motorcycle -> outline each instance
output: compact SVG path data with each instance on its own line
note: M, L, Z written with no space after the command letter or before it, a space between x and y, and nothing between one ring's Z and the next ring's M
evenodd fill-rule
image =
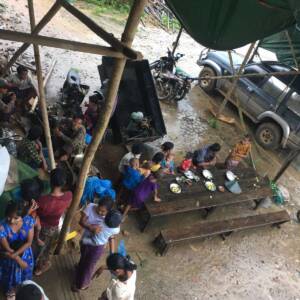
M179 68L175 65L185 54L178 53L174 56L168 48L168 52L167 56L162 57L158 60L150 64L150 68L152 72L156 88L157 94L159 100L169 100L179 101L184 98L191 88L191 83L199 78L194 78L190 77Z

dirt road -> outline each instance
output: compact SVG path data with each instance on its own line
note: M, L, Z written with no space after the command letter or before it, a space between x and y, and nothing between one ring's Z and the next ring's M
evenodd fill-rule
M130 218L124 227L130 231L130 236L125 238L128 251L137 262L136 250L148 262L138 270L137 300L162 300L166 299L179 300L205 300L209 299L248 300L293 300L300 299L300 253L299 224L294 221L283 226L281 230L267 228L249 232L243 232L235 234L224 242L216 238L192 243L176 249L168 256L161 258L156 256L150 242L157 233L157 229L152 229L146 234L139 233L134 218ZM238 127L220 123L217 129L210 127L208 123L210 116L207 110L211 99L196 86L187 98L176 105L161 104L162 109L168 132L166 139L174 140L179 158L185 151L192 150L208 142L218 142L222 143L221 159L225 158L230 148L242 135ZM43 61L49 63L52 57L56 57L58 62L47 89L48 101L56 101L69 67L78 67L82 76L82 82L91 86L92 91L101 85L96 67L101 63L101 57L56 49L46 49L42 47ZM98 37L64 11L61 11L41 34L86 42L101 43ZM151 61L165 54L167 46L170 47L175 37L157 28L140 26L137 37L134 42L134 48L140 51ZM1 0L6 6L6 10L0 17L4 20L2 28L12 28L29 31L25 0ZM181 66L193 75L197 75L199 70L195 62L202 48L184 33L178 50L186 54ZM281 179L281 183L288 188L291 197L286 206L293 217L300 204L299 172L292 169ZM280 163L277 155L261 151L256 153L255 158L259 172L273 176ZM93 283L90 289L82 294L82 299L95 300L107 283L108 277L106 276ZM122 26L112 23L109 19L92 16L97 22L117 36L121 34ZM250 207L244 206L218 210L212 217L212 221L223 215L230 216L247 211ZM37 19L40 19L53 2L49 0L35 1ZM47 293L51 296L51 289L57 287L57 279L49 274L45 286ZM3 42L2 47L17 47L17 44ZM197 219L197 215L188 216L190 222ZM227 113L234 116L235 112L228 108ZM89 13L82 4L78 3L79 7ZM175 220L180 227L182 220ZM70 300L66 298L54 299L50 300ZM30 49L28 56L33 55Z

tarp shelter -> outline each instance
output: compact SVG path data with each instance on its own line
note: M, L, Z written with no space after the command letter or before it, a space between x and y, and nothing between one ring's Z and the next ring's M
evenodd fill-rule
M288 65L293 67L297 67L291 49L290 43L291 43L297 63L300 65L300 32L297 28L297 26L293 26L287 30L281 32L267 37L260 41L259 46L270 51L274 52L276 55L278 60Z
M296 24L300 24L300 0L209 0L205 1L193 0L166 0L168 5L180 21L187 32L197 41L202 45L212 49L221 50L227 50L234 49L284 30Z

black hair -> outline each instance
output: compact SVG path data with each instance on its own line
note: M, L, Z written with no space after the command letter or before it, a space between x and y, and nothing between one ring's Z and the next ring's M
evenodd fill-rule
M12 92L8 94L4 96L3 96L2 100L5 104L9 104L11 102L13 95L14 95L16 94Z
M164 158L164 153L160 152L157 153L153 156L152 161L153 162L157 164L161 162Z
M77 113L73 115L72 119L75 120L75 119L79 119L83 121L84 117L82 113Z
M122 214L117 210L110 210L105 217L105 224L110 228L116 228L121 224L122 220Z
M22 199L26 201L31 201L32 199L37 200L40 196L42 192L43 188L43 184L41 180L37 177L29 179L27 179L23 180L20 185Z
M251 138L250 134L245 134L243 138L243 139L247 139L251 140Z
M101 197L98 203L98 207L99 206L107 207L105 208L109 211L112 209L114 202L110 196L104 196L102 197Z
M27 136L29 140L34 141L38 139L42 136L43 132L42 128L39 126L35 126L31 127L28 133L28 136Z
M163 152L171 150L174 148L174 143L170 142L166 142L162 144L161 147L162 151L165 151Z
M132 147L131 151L134 155L138 155L142 153L142 144L138 143L140 144L133 144Z
M102 92L100 91L95 91L94 94L89 97L89 101L95 103L95 104L99 104L104 101L104 97Z
M106 260L107 268L112 271L114 271L118 269L121 269L125 271L131 271L131 272L137 269L137 265L132 261L131 261L129 256L127 256L125 257L118 253L113 253L109 255Z
M212 151L216 152L220 151L221 147L222 146L218 143L215 143L209 146L209 147Z
M17 67L17 73L20 74L23 72L28 72L28 69L25 67L21 65Z
M41 300L43 295L42 294L41 290L35 285L33 284L29 284L27 285L21 285L19 289L17 291L15 300Z
M9 201L5 209L5 213L4 214L6 218L12 216L10 215L17 214L19 216L23 215L22 214L22 207L21 203L20 203L13 201Z
M193 153L191 152L187 152L185 156L185 159L192 159L193 155Z
M66 183L66 174L64 170L60 168L55 168L57 169L53 169L50 174L50 182L51 188L59 187L63 187Z

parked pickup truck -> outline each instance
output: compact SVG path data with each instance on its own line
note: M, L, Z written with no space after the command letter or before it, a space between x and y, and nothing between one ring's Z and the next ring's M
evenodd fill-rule
M244 77L239 79L235 91L229 100L236 106L238 98L243 112L247 116L254 122L256 130L255 135L257 140L260 145L267 149L275 149L281 147L288 147L294 149L300 147L300 76L291 75L281 76ZM230 63L228 53L221 51L209 51L201 54L196 64L204 67L198 77L222 75L229 75L234 74ZM250 63L246 65L243 74L264 74L274 72L296 71L288 66L276 61L264 61L257 63ZM224 95L230 88L233 79L216 79L214 80L204 79L198 81L201 88L208 93L212 93L217 91ZM243 61L243 57L232 51L233 68L236 73Z

